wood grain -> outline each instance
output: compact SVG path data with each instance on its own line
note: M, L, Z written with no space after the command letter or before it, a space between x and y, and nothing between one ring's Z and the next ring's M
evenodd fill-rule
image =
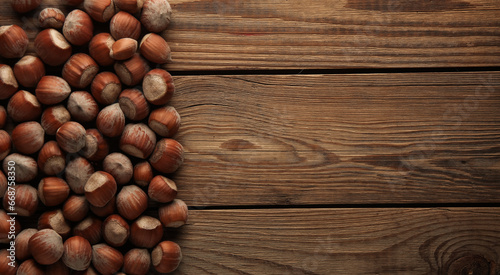
M179 187L179 196L191 206L240 205L354 204L385 203L471 203L500 202L500 112L500 72L479 72L475 73L418 73L384 74L318 75L176 76L177 91L172 102L182 116L182 126L177 138L186 148L186 162L174 177Z
M306 5L301 0L171 0L173 11L173 22L164 35L172 48L174 62L166 67L171 71L198 70L307 69L355 68L437 67L499 66L500 62L500 3L496 0L457 0L435 1L400 0L309 0ZM0 25L16 23L28 31L29 37L33 39L38 29L36 19L37 11L20 16L13 12L6 0L0 3ZM43 7L57 5L68 11L58 0L45 0Z
M179 269L175 274L389 274L500 274L500 248L500 208L484 208L383 209L301 209L247 210L212 210L190 211L190 223L172 234L170 238L180 243L184 257Z

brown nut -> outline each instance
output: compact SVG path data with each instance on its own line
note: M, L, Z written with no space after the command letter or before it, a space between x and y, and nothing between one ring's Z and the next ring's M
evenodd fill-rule
M172 77L168 72L162 69L153 69L144 76L143 83L143 91L146 98L149 102L155 105L163 105L169 102L175 92L175 88Z
M65 123L57 130L56 134L56 138L57 142L61 149L69 153L75 153L81 150L85 146L86 138L86 133L85 129L82 125L74 121L70 121Z
M44 205L49 206L55 206L63 203L68 198L70 191L68 184L62 179L57 177L46 177L41 180L38 186L38 194L40 199Z
M145 57L148 60L155 63L162 64L167 63L172 61L171 54L171 50L168 44L163 37L157 34L151 33L145 35L140 43L140 47L139 45L141 55Z
M105 105L109 105L115 103L121 91L121 84L120 80L116 74L109 72L102 72L97 75L94 79L91 86L91 91L93 96L96 100L98 102Z
M106 205L115 195L117 190L117 185L115 180L110 174L103 171L97 171L89 178L84 188L85 192L85 196L89 202L91 204L98 207L102 207Z
M16 153L14 153L9 155L4 159L3 164L3 169L6 174L9 170L9 167L13 166L16 172L16 181L19 183L28 182L34 179L38 175L38 171L37 162L33 158Z
M117 196L116 201L116 206L119 214L125 218L129 220L133 220L140 216L147 209L148 205L148 198L146 194L142 189L137 186L133 185L127 185L129 186L124 186Z
M152 263L156 270L157 271L163 273L168 273L174 271L179 265L182 260L182 254L181 249L178 244L170 241L163 241L156 246L151 253Z
M126 117L132 120L137 121L145 119L149 115L150 111L148 103L145 98L143 93L137 89L126 89L122 91L119 97L119 104Z
M85 91L76 91L71 93L68 99L67 108L71 115L73 119L79 122L85 123L86 122L94 121L97 116L99 111L99 107L97 103L94 99L91 94Z
M174 181L163 176L159 175L152 179L148 187L148 195L151 200L163 203L171 202L176 198L177 194L177 187Z
M68 122L71 118L70 114L66 108L62 105L57 105L49 107L43 111L41 121L42 128L44 129L46 134L51 135L55 135L57 131L64 123Z
M38 122L34 121L19 123L13 130L11 136L13 144L17 151L23 154L29 155L37 152L41 149L44 143L44 131L42 127Z
M163 236L163 228L161 223L158 219L148 216L141 216L131 224L131 230L130 239L131 243L137 247L146 248L151 248L159 243Z
M76 225L73 230L73 234L76 236L80 236L86 239L91 243L89 244L96 244L101 240L102 232L101 227L102 229L102 222L100 219L90 216L85 219Z
M7 114L6 109L2 106L0 106L0 129L2 129L5 125L7 121Z
M108 155L109 151L109 146L107 141L97 129L88 129L86 132L86 144L84 148L80 152L80 154L90 161L100 161L104 159Z
M155 147L156 143L156 136L152 130L146 125L142 123L137 124L130 124L126 125L120 139L119 145L121 150L129 155L144 159L151 155Z
M45 64L52 66L57 66L61 65L67 61L70 57L72 53L72 46L60 32L54 29L45 29L39 33L35 39L34 43L36 54L42 59Z
M65 157L61 149L56 141L50 141L45 143L41 149L38 156L38 166L43 173L50 176L53 176L63 172L65 168L66 164Z
M139 163L134 166L134 171L133 175L134 181L137 185L144 187L148 186L154 175L153 172L151 165L146 161L144 161Z
M129 237L130 233L130 228L127 222L120 216L116 214L114 214L107 217L103 223L102 228L102 232L104 240L110 245L115 247L119 247L124 245L127 241Z
M12 143L11 140L10 136L6 131L2 130L0 130L0 161L4 159L10 152Z
M77 194L84 194L84 187L88 180L94 172L94 168L88 161L88 160L82 157L78 157L70 161L69 161L65 169L65 178L72 191Z
M116 60L125 60L130 58L136 53L138 46L138 44L136 40L131 38L123 38L118 40L113 44L112 49L110 53L110 57Z
M110 22L110 32L114 39L117 40L124 38L131 38L137 40L139 39L141 31L141 23L135 17L130 14L126 12L120 11L113 16Z
M92 263L97 271L104 275L110 275L115 273L119 271L123 265L123 255L117 250L106 244L97 244L92 247L93 252L92 255Z
M143 6L143 0L114 0L115 4L116 7L120 10L127 12L131 14L134 14L140 11L142 11L141 10Z
M84 10L95 20L103 23L108 21L112 18L115 13L115 8L114 1L112 0L84 0Z
M65 265L74 270L81 271L88 269L91 263L92 257L92 248L90 242L84 238L80 236L74 236L69 238L65 241L63 245L64 249L62 259Z
M64 218L70 221L74 222L78 222L86 218L89 211L89 204L85 197L81 196L74 195L69 197L63 206L62 211Z
M83 45L89 42L93 37L93 32L94 26L91 18L88 14L81 10L76 9L70 12L67 16L64 23L63 28L63 32L64 36L71 44L79 46Z
M40 103L37 99L33 94L23 90L20 90L13 95L10 99L7 106L7 112L12 120L16 122L21 122L37 120L40 116L42 112L42 107Z
M40 12L38 20L41 27L44 28L48 28L61 29L63 26L66 18L64 14L60 9L56 8L45 8Z
M31 253L30 253L28 244L29 240L38 230L34 228L28 228L23 230L16 236L15 241L15 246L16 258L21 261L22 261L26 260L31 257Z
M32 216L36 212L38 205L38 195L36 189L30 185L26 184L19 184L14 187L16 193L13 195L7 191L6 195L3 201L3 205L4 209L9 209L9 212L16 213L20 216Z
M103 170L111 175L116 181L117 185L123 185L127 183L132 179L133 173L133 168L132 164L130 160L127 156L123 154L118 152L114 152L105 157L102 163Z
M12 231L16 235L20 232L21 228L19 221L16 219L12 220L10 216L2 209L0 209L0 243L10 243L9 235L13 234ZM10 223L12 222L13 224Z
M174 107L170 106L165 106L154 110L151 112L148 120L148 124L151 129L157 134L163 137L173 137L178 131L181 124L181 118L179 114Z
M50 274L65 275L69 275L71 274L71 270L62 262L62 259L60 259L60 260L53 264L45 266L45 274Z
M117 137L121 135L124 129L125 125L125 117L118 103L115 103L104 108L100 111L97 117L96 124L97 128L104 136L111 137Z
M19 87L13 71L11 67L7 65L3 64L0 64L0 100L7 99L11 97L18 89Z
M62 237L55 231L51 229L42 229L34 234L30 239L28 244L30 252L36 262L44 265L48 265L56 263L62 256L64 251L63 242Z
M2 171L0 171L0 198L3 198L7 190L8 186L7 178L6 177Z
M140 19L141 22L148 31L156 33L159 33L167 29L167 28L170 23L172 10L170 5L168 1L162 0L144 0L142 12Z
M16 275L45 275L44 268L33 259L29 259L21 263L17 271Z
M10 252L6 249L1 249L0 252L0 274L9 275L16 275L18 268L19 264L20 263L15 261L15 256L10 255Z
M15 77L19 84L25 87L36 87L37 84L45 74L45 67L41 59L35 56L31 55L27 55L22 58L15 64L13 69Z
M187 223L188 215L188 208L184 201L179 199L175 199L170 203L165 205L159 208L159 218L162 223L164 227L168 227L177 228Z
M41 5L42 0L12 0L11 3L11 5L14 10L15 11L19 13L26 13L35 9Z
M184 150L182 145L178 142L172 139L163 139L158 141L154 151L149 159L151 166L162 173L172 173L176 171L182 164L184 159Z
M150 254L147 249L143 249L133 248L127 252L124 256L124 263L123 270L126 274L133 275L145 275L149 272L151 264L151 258Z
M96 216L105 218L106 217L116 212L116 196L115 196L105 205L101 207L93 206L95 205L90 205L90 209Z
M115 41L112 36L108 33L100 33L93 37L89 44L89 53L92 58L98 63L102 66L109 66L114 64L114 59L111 58L109 54L113 45Z
M40 103L48 105L52 105L57 104L65 100L69 96L71 92L71 88L66 80L60 77L54 76L44 76L40 81L37 86L35 92L37 98Z
M99 68L97 64L89 55L83 53L79 53L72 56L66 63L63 68L62 73L63 78L72 86L78 88L84 88L90 85L92 81L98 72Z
M27 49L29 42L28 36L24 30L20 27L16 25L7 25L0 27L0 56L7 58L21 58L25 53Z
M47 211L41 214L38 220L38 230L47 229L51 229L57 232L61 237L66 238L70 235L71 231L70 224L66 221L64 217L61 209L56 209L58 210Z
M148 64L139 54L135 54L133 57L127 60L118 62L115 63L114 68L116 73L124 84L130 86L134 86L138 84L142 81L144 77L150 69Z
M68 5L73 6L77 6L83 3L85 1L83 0L65 0L65 3Z

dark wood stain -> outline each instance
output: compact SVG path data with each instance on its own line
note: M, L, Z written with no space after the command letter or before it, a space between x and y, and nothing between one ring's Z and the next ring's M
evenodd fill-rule
M471 3L463 1L449 0L368 0L370 1L362 0L348 0L346 7L351 9L368 10L387 12L443 12L457 10L469 9L474 7Z

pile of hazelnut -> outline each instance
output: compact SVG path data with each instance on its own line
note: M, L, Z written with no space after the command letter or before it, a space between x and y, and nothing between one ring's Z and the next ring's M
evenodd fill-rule
M0 162L3 161L0 173L0 196L3 206L0 210L0 243L5 243L9 248L0 250L0 274L142 274L173 272L178 266L182 257L179 245L164 238L165 228L182 226L187 222L188 209L185 203L177 198L177 184L165 176L176 171L183 164L183 146L174 139L180 125L180 116L174 107L167 105L174 93L173 77L161 67L171 60L169 45L160 34L168 27L172 10L167 0L65 0L66 4L75 8L66 15L59 8L46 8L37 13L41 29L33 41L34 53L26 54L30 42L24 29L15 25L0 26L0 55L7 64L0 64L0 103ZM42 0L12 0L12 8L19 13L34 12L41 4ZM37 221L36 228L22 228L17 216ZM94 27L100 24L107 27L102 33ZM8 261L14 253L15 265Z

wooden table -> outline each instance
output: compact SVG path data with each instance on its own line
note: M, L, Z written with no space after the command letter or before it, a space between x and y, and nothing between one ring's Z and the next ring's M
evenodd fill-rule
M187 151L185 164L174 177L179 187L179 197L190 205L190 223L179 230L169 231L170 238L180 243L185 257L176 274L500 274L500 2L496 0L308 0L171 0L174 21L164 35L171 45L174 62L165 67L175 76L176 94L172 102L182 115L182 127L177 137ZM30 30L30 17L20 19L6 11L0 18L0 23L13 22L24 24L32 38L37 29Z

